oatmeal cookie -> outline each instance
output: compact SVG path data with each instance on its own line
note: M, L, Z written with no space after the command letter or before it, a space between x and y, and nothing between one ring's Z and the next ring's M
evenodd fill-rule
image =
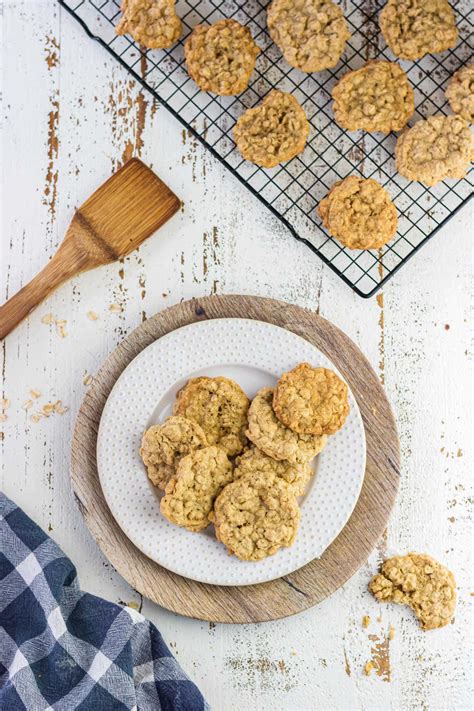
M326 197L319 203L318 211L324 226L332 236L351 249L376 249L388 243L396 233L398 221L397 210L386 190L375 179L364 179L357 176L349 176L342 181L336 182Z
M438 115L419 121L411 128L405 131L398 139L395 150L396 166L399 173L408 179L418 181L428 186L432 186L447 178L461 179L466 175L473 153L473 138L469 126L465 120L458 116L450 116Z
M191 452L207 445L205 434L199 425L181 416L171 416L166 419L163 424L150 427L143 435L140 451L140 455L147 469L148 476L155 486L164 489L169 480L175 473L176 467L180 459Z
M272 90L259 105L254 108L246 110L239 118L234 129L234 137L237 147L244 159L266 168L271 168L292 158L303 151L309 134L310 127L304 111L296 99L290 94L277 90Z
M269 387L262 389L257 393L250 406L248 413L248 428L246 432L248 439L268 456L278 461L285 460L296 463L305 463L321 452L327 441L327 437L308 434L298 434L284 425L276 416L272 405L273 401L274 389Z
M217 537L228 549L232 553L242 560L257 561L274 554L282 547L288 547L294 543L300 518L300 512L295 495L290 486L273 473L261 472L251 478L243 477L226 486L216 500L211 519L214 523Z
M150 49L157 49L168 48L178 40L182 33L182 26L180 18L175 13L175 0L123 0L121 7L123 14L116 28L116 35L130 34L135 41Z
M304 494L307 484L313 475L313 471L308 463L300 463L285 461L286 460L277 461L255 447L251 447L240 456L236 461L236 467L234 471L234 479L247 478L252 481L256 477L262 475L266 475L270 477L274 475L291 486L294 494L299 497Z
M448 0L388 0L379 17L380 27L385 40L393 53L401 59L414 60L419 59L428 54L438 53L455 46L458 36L454 13Z
M446 96L450 104L452 111L471 123L474 123L474 63L463 67L456 72L452 77L448 85L446 92Z
M182 458L178 464L176 474L168 483L165 490L165 494L160 503L160 509L162 513L169 521L190 531L197 532L206 528L209 524L209 515L212 510L215 499L226 484L230 483L233 479L233 471L231 463L222 449L216 446L209 446L191 453Z
M306 363L301 363L291 371L283 374L276 387L273 399L273 407L279 420L288 427L296 432L319 435L334 434L343 426L349 412L348 393L347 385L332 371L321 367L315 368Z
M369 585L369 589L377 599L381 601L405 604L412 608L418 618L422 628L428 630L445 626L450 622L454 614L456 602L456 583L453 575L448 569L426 554L409 553L408 555L390 558L383 563L380 573L374 576Z
M385 134L403 129L414 112L414 93L405 73L397 63L393 62L373 60L369 62L361 68L345 75L335 86L332 92L334 113L337 123L345 129L351 131L360 129L370 132L381 132Z
M270 36L280 49L284 57L289 64L305 72L317 72L335 66L339 60L344 50L346 42L350 36L348 24L341 9L331 0L274 0L268 8L267 23Z
M253 39L249 29L233 19L223 19L209 26L197 25L184 43L184 51L188 73L203 91L209 92L220 95L236 95L246 90L250 77L255 67L256 59L260 51Z
M182 415L199 424L202 428L210 445L218 445L230 456L234 456L241 452L247 442L245 434L249 404L249 400L238 384L231 380L224 377L199 377L190 380L178 394L174 409L174 414Z

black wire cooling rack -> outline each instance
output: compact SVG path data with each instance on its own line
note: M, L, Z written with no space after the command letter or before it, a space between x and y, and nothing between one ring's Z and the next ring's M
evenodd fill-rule
M337 80L349 70L358 68L369 59L395 59L386 46L378 28L377 16L385 0L346 1L342 3L352 33L344 54L336 69L308 75L290 67L266 31L266 0L178 0L176 9L183 22L183 37L169 50L144 50L128 37L118 37L114 30L120 16L120 0L58 0L79 22L90 37L97 41L110 53L219 159L300 240L314 252L360 296L369 298L452 217L472 195L472 180L445 181L429 189L418 183L408 181L396 172L394 161L395 136L344 131L335 123L332 112L331 90ZM334 183L351 173L374 178L387 188L399 211L398 235L387 245L378 251L355 251L345 248L327 235L314 209ZM217 97L200 91L184 67L183 43L193 27L200 23L212 23L223 17L231 17L248 26L262 51L248 91L237 97ZM244 110L258 103L270 89L275 87L292 93L302 105L311 124L310 138L304 152L287 163L273 169L262 169L242 159L232 139L232 127ZM455 49L415 62L401 62L415 90L416 112L409 124L437 113L450 113L444 92L449 77L472 56L469 40L474 11L471 0L458 0L454 3L460 39Z

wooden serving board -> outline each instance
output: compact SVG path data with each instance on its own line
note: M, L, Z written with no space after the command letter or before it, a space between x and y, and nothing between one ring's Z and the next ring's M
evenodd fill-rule
M89 530L108 559L121 575L138 591L161 606L183 615L216 622L245 623L272 620L298 613L322 601L351 577L366 560L386 527L398 488L400 459L397 430L390 406L377 376L360 350L342 331L318 315L296 306L266 298L232 295L191 300L162 311L139 326L115 349L102 366L88 390L77 417L72 446L71 476L76 499ZM170 331L201 320L228 317L257 319L283 327L305 338L327 355L347 380L358 403L364 423L367 443L367 464L364 482L356 508L343 530L322 556L289 575L264 584L238 587L213 586L186 579L163 568L147 557L131 543L115 521L107 506L99 482L96 461L97 432L103 408L111 389L126 366L147 346Z

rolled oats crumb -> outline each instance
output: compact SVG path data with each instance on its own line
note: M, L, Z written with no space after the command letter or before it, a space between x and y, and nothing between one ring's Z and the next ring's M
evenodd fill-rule
M309 134L309 124L304 111L293 95L277 90L272 90L259 105L244 112L237 121L234 130L234 138L238 149L244 158L262 167L271 168L281 163L289 160L303 151Z
M446 96L450 104L452 111L471 123L474 123L474 64L464 66L460 69L451 77L446 92Z
M369 589L376 598L381 601L405 604L412 608L419 620L421 627L426 630L442 627L450 623L454 614L456 602L456 583L453 575L448 569L426 554L409 553L405 556L397 556L389 559L384 562L379 573L373 577L369 584Z
M58 414L65 414L69 409L69 408L63 405L61 400L59 400L55 402L53 407L54 411Z
M52 313L47 313L49 314L45 314L41 319L41 322L44 324L49 325L53 323L55 319Z
M405 73L397 63L393 62L373 60L369 62L359 69L345 74L332 89L332 96L334 100L333 108L336 121L346 130L353 131L361 129L370 132L381 132L386 134L392 131L398 131L403 129L414 112L414 93Z
M301 363L292 370L282 375L274 391L273 406L276 415L281 422L296 432L308 434L324 435L334 434L342 427L349 413L348 386L333 371L322 367L315 368L307 363Z
M370 623L370 616L366 615L364 615L362 619L362 626L365 630L366 629L369 627Z
M41 397L41 392L35 389L31 389L29 392L29 393L33 399L37 399Z
M334 184L327 196L319 203L318 210L324 226L332 236L350 249L376 249L388 243L393 237L397 231L398 219L397 211L387 191L375 179L366 179L356 176L350 176Z
M43 416L48 417L55 411L55 404L53 403L45 403L47 404L43 405L42 412Z
M395 637L395 629L391 624L389 627L388 637L391 642Z
M67 320L61 319L57 319L55 322L57 331L59 335L61 338L65 338L67 335L66 327L67 323Z
M368 676L370 675L374 667L374 665L373 661L368 661L365 665L363 670L365 675Z
M0 400L0 408L3 410L5 410L9 408L11 404L11 401L7 398L3 398L1 399Z
M466 174L473 156L474 148L474 140L468 124L466 120L457 115L451 116L438 115L417 122L414 126L405 131L398 139L395 150L396 166L399 173L409 180L416 180L428 186L432 186L447 178L463 178Z
M34 404L32 399L28 399L30 400L27 400L23 403L22 408L26 410L30 409L33 405Z
M94 321L98 320L99 317L97 313L93 311L88 311L87 314L87 318L92 321Z
M350 36L349 27L341 9L331 0L274 0L268 8L267 19L268 29L271 37L280 49L287 62L292 66L306 72L316 72L335 66L339 60L344 50L346 42Z
M458 38L458 34L453 10L447 0L388 0L379 17L380 27L385 40L394 54L402 59L415 60L429 54L440 52L455 46Z
M83 383L86 387L87 386L91 384L93 379L92 375L86 373L83 379Z
M260 51L253 39L249 29L233 19L223 19L209 26L199 25L195 27L185 42L184 48L186 63L189 74L202 90L220 95L235 95L241 93L247 88L250 77L255 67L256 59Z
M0 413L0 422L4 422L7 421L8 417L4 412Z
M168 48L178 40L182 33L182 23L175 10L175 0L123 0L121 7L123 14L116 28L116 35L130 34L135 41L150 49Z
M40 413L35 413L30 416L30 420L34 422L35 423L39 422L43 415Z
M116 303L112 303L109 307L109 311L113 313L121 313L123 310L122 306Z

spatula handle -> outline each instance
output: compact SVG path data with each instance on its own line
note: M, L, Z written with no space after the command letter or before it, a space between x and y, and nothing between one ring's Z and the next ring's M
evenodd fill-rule
M58 258L58 253L55 255L38 275L4 304L0 308L0 340L4 339L12 330L56 288L72 275L65 268L62 260Z

